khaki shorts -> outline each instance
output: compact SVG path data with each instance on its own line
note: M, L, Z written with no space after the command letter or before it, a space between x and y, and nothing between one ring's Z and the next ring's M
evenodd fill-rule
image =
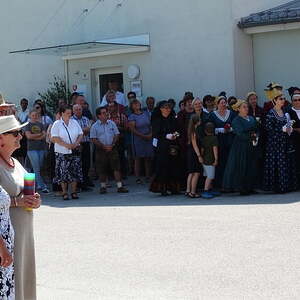
M118 151L115 147L111 152L106 152L102 150L97 149L96 152L96 170L99 176L104 176L108 175L110 170L115 171L120 171L120 163Z

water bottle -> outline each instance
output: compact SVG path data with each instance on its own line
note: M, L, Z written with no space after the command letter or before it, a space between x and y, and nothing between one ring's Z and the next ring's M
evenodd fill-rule
M24 176L24 185L23 194L26 195L34 195L35 193L35 173L26 173ZM25 210L30 211L32 211L32 208L25 208Z

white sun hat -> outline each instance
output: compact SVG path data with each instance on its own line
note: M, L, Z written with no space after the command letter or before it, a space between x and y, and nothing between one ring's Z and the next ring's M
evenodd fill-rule
M11 131L17 130L22 128L28 124L28 122L21 124L20 123L13 114L8 116L1 116L0 119L0 134L2 134Z

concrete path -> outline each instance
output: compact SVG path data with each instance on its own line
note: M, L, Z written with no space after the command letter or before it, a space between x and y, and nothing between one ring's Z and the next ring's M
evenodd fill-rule
M208 201L199 199L191 200L181 196L162 198L147 191L145 187L129 185L131 192L127 195L118 195L115 188L110 189L111 193L104 196L96 193L82 193L80 200L67 202L50 195L44 198L44 204L35 214L35 227L38 285L38 300L45 300L111 300L116 299L120 300L201 299L300 299L300 202L300 193L284 195L260 195L249 197L241 197L234 195L228 195Z

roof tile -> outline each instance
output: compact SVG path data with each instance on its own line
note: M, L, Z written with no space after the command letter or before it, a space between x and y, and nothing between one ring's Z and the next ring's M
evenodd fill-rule
M295 22L300 22L300 0L295 0L268 10L249 15L249 16L242 18L238 24L239 28L246 28L260 26L276 24L281 24Z

